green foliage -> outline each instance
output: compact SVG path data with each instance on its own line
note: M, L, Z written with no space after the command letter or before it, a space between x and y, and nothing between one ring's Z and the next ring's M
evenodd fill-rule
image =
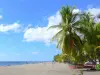
M58 54L54 56L54 61L59 62L61 62L60 55Z
M54 61L63 62L69 61L70 60L71 62L78 63L83 63L89 60L93 60L100 59L100 50L95 48L98 46L100 46L100 23L96 23L94 19L95 19L91 14L91 13L87 12L89 13L80 12L82 13L73 13L73 11L75 8L76 7L64 6L60 11L61 16L62 18L62 22L58 25L54 25L49 28L49 29L54 28L58 28L59 30L59 32L53 36L52 41L57 41L57 48L61 49L62 51L62 53L55 56L54 57ZM82 36L79 35L81 34Z
M100 64L97 64L96 66L96 70L100 70Z
M67 56L62 54L58 54L54 56L54 61L57 62L66 62L67 57L65 57Z

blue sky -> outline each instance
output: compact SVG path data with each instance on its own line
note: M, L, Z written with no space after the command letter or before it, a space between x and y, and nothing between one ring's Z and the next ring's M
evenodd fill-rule
M19 60L26 61L49 61L53 60L53 56L60 52L60 50L56 49L56 45L54 43L50 43L50 38L57 32L56 28L55 30L46 31L48 27L54 24L58 24L61 20L61 18L59 12L60 8L65 5L69 5L74 6L74 5L78 8L75 10L79 11L86 10L84 11L89 11L94 15L100 13L100 2L99 0L95 0L95 2L91 0L80 0L82 1L76 0L0 0L0 61L21 61Z

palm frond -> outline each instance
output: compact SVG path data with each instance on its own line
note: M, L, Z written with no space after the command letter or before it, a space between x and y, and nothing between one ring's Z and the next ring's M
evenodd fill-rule
M53 40L57 39L55 40L59 39L62 33L62 30L61 30L53 36L51 40L51 41L55 41Z
M79 13L74 14L72 16L72 20L71 21L72 23L77 21L79 17Z
M54 25L49 27L47 30L54 28L60 28L58 29L62 28L61 24L57 25Z

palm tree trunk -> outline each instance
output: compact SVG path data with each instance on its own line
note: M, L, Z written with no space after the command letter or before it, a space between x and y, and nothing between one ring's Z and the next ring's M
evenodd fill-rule
M69 48L71 53L71 38L72 40L71 33L71 27L69 27Z
M100 63L100 57L99 59L99 65Z

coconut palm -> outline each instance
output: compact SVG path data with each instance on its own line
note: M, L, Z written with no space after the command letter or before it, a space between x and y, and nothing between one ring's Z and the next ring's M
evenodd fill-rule
M75 30L74 27L74 26L78 24L79 20L77 20L77 19L79 15L80 14L76 13L74 15L73 10L76 8L67 6L66 7L62 7L61 12L60 10L60 14L62 18L62 22L58 25L54 25L49 28L58 28L59 30L59 31L54 37L53 35L52 41L56 40L57 42L57 48L61 48L63 52L64 49L66 52L66 46L68 50L69 47L70 51L72 49L74 44L74 40L72 39L76 38L76 40L81 38L79 38L79 37L74 30Z
M63 51L61 52L68 55L68 56L73 55L71 56L78 58L76 56L78 55L79 58L79 54L77 53L81 53L82 55L82 52L80 51L82 47L82 42L80 37L77 33L76 30L77 26L79 23L79 15L80 17L79 13L76 13L72 12L76 9L73 7L65 6L67 7L62 7L61 12L60 10L61 19L62 17L62 22L58 25L54 25L49 28L55 28L59 29L59 32L53 36L52 41L55 41L56 39L57 43L57 48L59 48Z
M85 49L83 50L86 50L86 56L90 59L92 59L96 61L96 55L95 46L96 48L99 44L100 45L99 41L100 43L100 38L98 38L98 35L100 35L100 23L96 23L93 17L90 13L84 13L81 17L80 24L79 28L76 28L80 33L84 35L84 38L85 42L84 47Z

